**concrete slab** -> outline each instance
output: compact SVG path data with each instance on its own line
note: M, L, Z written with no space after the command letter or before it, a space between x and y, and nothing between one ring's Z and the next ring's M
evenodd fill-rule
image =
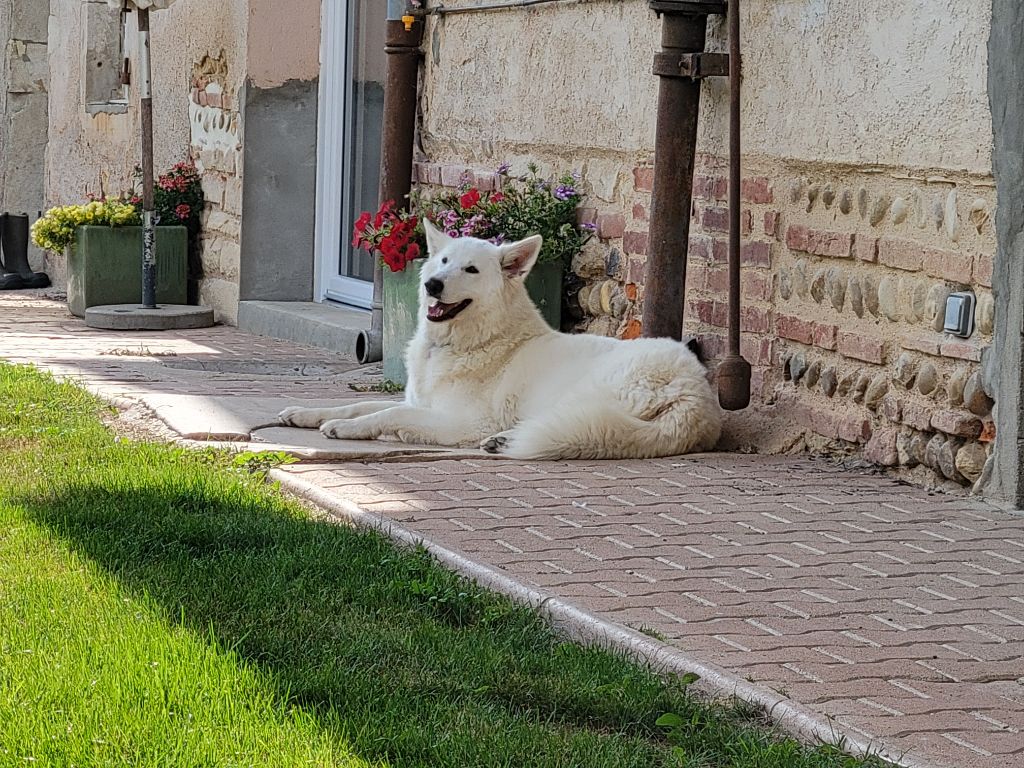
M361 331L368 329L370 324L370 312L337 305L305 302L244 301L239 303L238 324L240 330L261 336L298 342L324 348L350 356L354 354L356 339Z
M135 304L100 306L88 308L85 313L85 323L88 327L109 330L140 331L160 331L207 328L214 325L214 313L211 308L182 305L161 305L151 310Z
M284 451L305 459L320 461L348 461L414 458L421 460L446 459L450 460L463 459L475 460L500 458L476 449L457 449L407 444L395 441L373 440L368 441L334 440L326 438L317 430L307 430L284 427L272 427L254 431L250 445L252 450Z

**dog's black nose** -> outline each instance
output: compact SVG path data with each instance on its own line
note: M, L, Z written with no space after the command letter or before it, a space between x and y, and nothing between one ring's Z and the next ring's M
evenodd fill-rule
M444 284L442 281L435 278L431 278L425 282L424 286L427 293L430 297L439 298L444 289Z

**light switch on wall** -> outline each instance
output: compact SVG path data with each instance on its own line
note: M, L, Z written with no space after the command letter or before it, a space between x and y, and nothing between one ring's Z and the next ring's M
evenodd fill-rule
M967 292L957 292L949 295L946 302L944 325L944 331L963 338L971 336L974 330L974 313L976 300L974 294Z

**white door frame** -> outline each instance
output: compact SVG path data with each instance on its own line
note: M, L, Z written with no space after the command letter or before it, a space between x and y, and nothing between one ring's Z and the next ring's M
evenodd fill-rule
M368 309L372 306L373 284L369 282L339 275L340 250L348 235L342 231L347 193L351 186L352 168L345 160L352 111L349 39L352 0L322 0L321 29L318 136L316 225L314 283L314 296L317 301L334 300Z

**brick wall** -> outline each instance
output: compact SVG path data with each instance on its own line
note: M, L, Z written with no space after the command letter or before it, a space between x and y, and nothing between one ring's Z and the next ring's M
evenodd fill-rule
M968 485L979 479L994 436L991 400L985 389L979 363L993 335L994 305L991 290L994 192L989 178L932 177L846 171L808 173L766 168L764 175L749 173L743 182L743 353L754 367L755 408L773 422L771 431L789 436L799 431L811 447L859 454L873 463L913 472L919 479ZM726 185L722 160L704 158L705 173L697 176L688 271L687 324L714 354L723 349L726 311ZM942 332L946 297L961 289L977 295L976 331L964 340ZM646 177L646 168L637 168L637 179ZM642 262L643 253L628 256Z
M830 173L752 164L743 177L741 351L754 368L752 410L730 422L734 443L769 452L802 444L816 450L859 455L875 464L896 467L920 481L969 485L979 478L994 436L991 401L979 370L983 350L991 343L994 309L991 288L995 194L991 178L914 176L840 169ZM654 158L612 172L614 201L592 197L580 216L597 225L597 236L572 265L582 284L577 297L577 330L632 339L641 333ZM696 175L687 276L686 328L700 338L713 364L726 348L728 273L728 188L723 158L701 157ZM970 290L977 296L976 330L969 339L960 339L941 332L946 298L954 290ZM479 185L491 182L491 173L451 164L418 163L417 176L423 183L456 185L467 169Z

